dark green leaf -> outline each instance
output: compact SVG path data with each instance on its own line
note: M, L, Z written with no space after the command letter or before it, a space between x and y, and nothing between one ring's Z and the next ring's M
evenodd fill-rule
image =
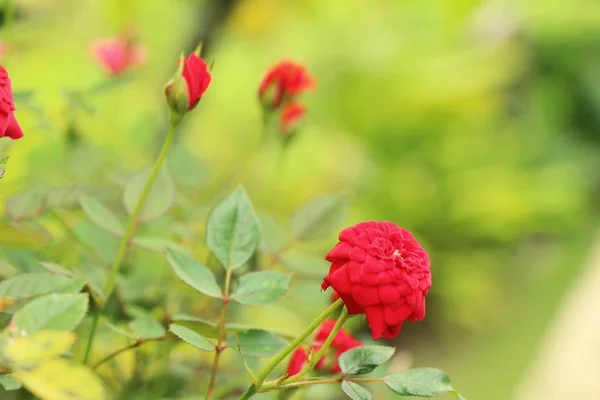
M231 297L233 299L242 304L253 305L263 304L275 301L284 296L290 285L290 276L276 272L266 271L254 272L242 276L239 280L238 284Z
M393 373L383 377L383 382L392 390L396 393L405 396L432 397L449 393L456 394L447 375L441 370L433 368L415 368Z
M342 381L341 387L345 394L353 400L372 400L372 395L366 389L356 383L349 381Z
M340 367L343 373L347 375L352 375L365 374L370 372L390 359L393 355L395 351L394 347L374 345L368 345L349 350L340 355L339 360Z
M201 263L175 251L167 249L166 252L166 256L167 260L177 275L180 279L200 292L210 297L221 298L223 295L221 289L217 283L215 277L209 269Z
M24 331L29 334L42 330L72 330L79 324L85 315L88 307L88 296L85 294L59 294L53 293L36 299L26 305L14 314L13 321L17 331Z
M17 390L21 388L21 384L18 381L7 375L1 375L0 378L0 385L5 389L3 390L10 391Z
M130 321L128 325L131 330L140 338L155 338L159 337L164 336L166 332L164 327L157 321L149 315L140 315Z
M326 195L311 200L301 207L294 215L291 222L291 231L295 238L302 240L322 239L328 237L337 227L343 219L345 209L344 204L344 198L340 195Z
M89 219L95 223L99 227L115 235L120 236L124 234L124 227L118 219L113 213L113 212L93 197L86 195L82 195L78 198L83 211Z
M270 332L259 329L251 329L237 333L238 342L239 344L241 353L245 356L253 356L260 357L273 355L278 353L286 347L287 343L284 339Z
M215 207L209 217L207 227L207 244L216 257L225 267L234 269L243 265L253 254L260 240L260 232L257 218L253 210L252 205L244 190L240 187Z
M170 324L169 330L187 343L201 350L206 351L212 351L215 349L215 345L208 339L194 331L190 329L180 325L176 324Z
M175 201L175 186L166 166L162 167L146 199L141 213L139 218L143 221L147 221L154 220L164 215L173 205ZM123 197L125 206L130 215L132 214L137 204L139 198L151 174L151 168L145 171L136 175L130 179L125 188Z
M10 297L18 300L55 292L66 293L78 293L85 284L85 280L81 279L73 279L68 277L41 272L39 273L28 273L16 276L12 278L0 282L0 297Z
M19 220L33 217L37 215L42 211L44 204L44 194L41 190L33 189L11 197L7 202L6 210L9 217L14 220Z

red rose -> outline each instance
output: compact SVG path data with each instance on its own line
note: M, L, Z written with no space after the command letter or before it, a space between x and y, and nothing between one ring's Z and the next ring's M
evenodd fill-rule
M350 349L361 346L361 342L355 339L342 328L337 333L328 350L333 357L333 362L331 365L331 372L336 373L341 372L338 362L339 356L344 352ZM307 352L304 348L300 347L293 353L288 366L288 376L292 376L297 374L303 369L306 364L308 359ZM315 353L319 351L336 324L336 320L324 320L314 338L315 343L311 346L311 350ZM319 360L316 366L316 370L323 370L327 369L326 356Z
M297 374L303 369L307 362L308 356L306 350L302 347L297 347L291 357L290 362L287 369L288 376L292 376Z
M303 65L290 61L282 61L269 70L263 79L259 87L259 98L265 107L271 109L277 108L285 102L293 99L303 92L316 86L316 82L308 73L306 69Z
M123 38L111 38L98 40L92 45L92 54L101 67L105 69L110 75L116 76L122 74L131 67L136 66L140 66L144 64L147 58L147 51L145 46L138 44L134 44Z
M292 135L296 131L300 121L305 114L306 110L304 106L299 103L294 102L290 102L285 104L285 105L281 112L280 119L280 130L282 134L287 135Z
M179 69L173 78L167 85L165 92L169 103L172 109L177 113L182 114L193 109L197 104L209 86L211 81L211 76L206 62L197 53L191 53L187 58L181 57Z
M340 242L327 254L326 259L332 263L329 273L325 278L321 286L324 291L330 286L338 293L346 305L349 314L365 313L374 339L383 338L394 338L399 332L405 320L414 321L422 320L425 315L425 298L431 285L430 261L427 253L407 230L387 221L383 222L369 221L344 229L339 236Z
M15 109L10 79L6 70L4 67L0 66L0 137L8 136L12 139L18 139L23 137L23 133L15 117L14 113Z

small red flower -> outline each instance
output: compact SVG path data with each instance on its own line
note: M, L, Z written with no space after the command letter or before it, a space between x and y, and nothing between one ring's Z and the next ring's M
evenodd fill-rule
M285 102L292 100L306 90L316 87L316 82L308 73L306 68L302 65L292 61L282 61L270 69L265 76L259 87L258 96L264 106L272 110L277 108Z
M12 139L18 139L23 137L23 133L15 117L14 113L15 109L11 84L7 71L4 67L0 66L0 137L9 137Z
M7 44L3 42L0 42L0 60L2 60L7 54L9 50L9 48Z
M362 345L362 343L354 338L342 328L337 333L329 348L330 352L333 357L333 362L330 366L331 372L336 373L341 372L338 362L339 357L343 352ZM292 355L288 368L288 375L291 376L298 374L304 367L308 361L307 352L304 348L298 347ZM310 348L315 353L319 351L336 324L336 320L324 320L314 338L314 343ZM328 365L326 361L327 357L325 355L316 365L316 370L326 370Z
M92 45L91 50L94 57L101 67L107 71L110 75L116 76L122 74L130 68L142 66L146 62L147 56L147 52L146 47L140 44L135 44L123 38L109 38L95 41Z
M306 108L299 103L295 102L290 102L285 104L281 112L280 117L280 130L282 134L287 135L294 134L301 120L306 112Z
M381 337L392 338L397 336L405 320L413 322L422 320L425 316L425 298L431 285L430 261L427 253L414 238L411 233L391 222L368 221L345 229L339 235L339 243L327 254L326 259L332 263L329 273L325 278L321 286L324 291L330 286L341 296L350 315L362 313L366 314L374 341Z
M297 374L303 369L307 362L308 358L307 351L302 347L297 347L291 357L290 362L287 369L288 376L292 376Z
M208 88L211 82L211 75L207 64L197 53L192 53L186 58L181 56L179 68L172 80L167 85L165 91L167 99L173 110L180 114L182 114L193 109L198 103L205 92Z

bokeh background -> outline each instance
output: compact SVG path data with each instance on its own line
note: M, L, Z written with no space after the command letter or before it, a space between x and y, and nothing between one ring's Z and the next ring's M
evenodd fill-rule
M522 394L533 371L559 359L536 363L552 346L547 339L557 323L557 312L577 289L577 284L595 264L590 262L598 222L600 118L600 3L592 1L351 0L15 0L15 21L0 31L0 39L9 46L1 62L10 72L25 138L17 142L1 139L2 153L11 156L0 194L2 202L27 189L94 183L115 190L127 175L151 164L163 137L167 121L162 88L173 72L181 49L192 50L200 39L205 41L204 58L215 60L212 85L197 109L186 121L170 163L184 193L178 195L177 240L188 246L200 239L215 188L242 165L241 173L232 175L245 185L273 240L282 240L280 229L300 205L317 196L343 192L349 198L346 212L322 241L284 251L281 268L294 270L299 276L283 303L241 313L238 318L289 332L297 331L330 300L317 285L327 266L320 258L334 243L339 228L367 219L388 219L413 231L431 255L434 284L428 298L428 314L425 322L406 325L397 341L396 367L435 366L447 371L455 387L470 400L548 399L535 390ZM260 148L261 110L255 93L265 69L284 57L304 63L318 81L318 89L303 98L309 110L303 129L282 159L277 152ZM110 80L90 55L90 45L97 39L120 34L130 28L148 49L148 64L122 78ZM202 308L191 296L166 295L158 287L165 262L141 255L148 268L131 269L127 296L141 304L162 302L167 309ZM110 259L115 241L96 232L89 244ZM32 270L27 253L6 248L2 251L11 263ZM46 247L46 258L66 262L72 250L59 244ZM65 234L59 224L50 218L42 224L56 238ZM80 219L75 229L85 239L94 226ZM310 398L336 398L340 393L319 388ZM598 365L574 364L572 369L598 371ZM148 231L163 232L165 222L157 221ZM78 96L75 92L88 90L111 80L111 84ZM376 399L390 398L384 390L375 394ZM599 301L583 296L583 303Z

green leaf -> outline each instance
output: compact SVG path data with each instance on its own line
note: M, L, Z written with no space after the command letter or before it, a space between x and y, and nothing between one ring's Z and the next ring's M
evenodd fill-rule
M139 217L141 221L149 221L157 219L166 213L173 205L175 201L175 186L166 166L163 166L160 171L146 199L141 213ZM133 214L139 198L153 170L149 169L136 175L128 181L124 191L123 198L125 206L129 214Z
M76 186L67 186L65 187L59 187L51 189L47 192L45 203L47 209L51 210L60 209L72 209L78 207L80 204L80 197L84 192L83 188Z
M58 331L41 331L30 335L15 338L11 339L3 349L6 360L11 364L33 364L50 359L56 358L67 352L71 347L75 340L75 335L70 332Z
M215 277L209 269L201 263L175 251L167 249L166 252L166 257L168 262L181 280L200 292L208 296L216 298L221 298L223 295L221 289L217 283Z
M372 396L370 392L361 386L356 383L349 381L342 381L341 387L345 394L353 400L371 400Z
M146 237L136 237L133 239L133 243L143 249L155 252L161 253L165 253L166 250L171 249L187 255L191 255L191 251L184 246L178 243L171 240L162 238Z
M289 235L285 228L282 227L275 219L272 215L263 213L258 215L261 229L261 249L272 254L280 253L285 248L289 241Z
M85 294L58 294L55 293L43 296L32 301L16 312L13 318L14 327L17 332L24 331L29 334L42 330L73 330L81 321L85 315L88 307L88 296Z
M43 249L46 245L52 241L52 238L46 230L41 225L34 223L28 223L23 222L19 223L11 223L8 225L0 225L0 247L34 249Z
M260 357L273 355L278 353L287 346L287 341L276 335L265 330L257 329L251 329L237 333L237 335L240 351L244 356L253 356Z
M33 217L37 215L42 211L44 204L44 193L38 189L34 189L16 195L8 199L6 207L6 211L9 217L13 220L19 220Z
M0 282L0 297L10 297L18 300L55 292L68 293L78 293L85 284L85 280L81 279L73 279L68 277L42 272L37 273L28 273L16 276L12 278Z
M93 197L86 195L82 195L78 198L83 211L90 220L99 227L115 235L120 236L124 234L124 227L112 211Z
M300 273L300 274L323 278L324 271L328 271L330 264L322 256L318 257L315 254L304 251L292 249L287 251L280 256L280 261L281 265L285 266L288 270Z
M159 337L164 336L166 332L164 327L157 321L149 315L140 315L130 321L128 325L131 330L137 335L141 338L155 338Z
M185 146L176 146L172 151L169 158L170 166L174 180L179 184L188 189L200 189L206 185L209 179L209 170L205 163L204 163L188 151Z
M208 218L207 231L207 244L216 257L225 267L234 269L243 265L253 254L260 240L260 234L258 222L251 203L244 190L240 187L215 207Z
M17 390L21 388L21 383L16 380L10 376L8 375L0 375L0 384L4 389L6 391L10 391Z
M0 179L4 176L6 168L6 166L9 157L2 155L0 155Z
M231 296L231 298L242 304L251 305L255 305L269 303L275 301L284 296L289 287L291 279L289 275L268 271L260 271L246 274L241 277L236 288Z
M394 347L374 345L368 345L349 350L341 354L339 358L339 364L343 373L347 375L352 375L365 374L371 372L378 366L389 360L393 355L395 351Z
M294 237L301 240L310 240L326 238L334 231L343 219L345 210L344 203L344 198L340 195L326 195L311 200L301 207L294 215L291 222L291 230Z
M13 377L18 380L31 392L42 400L105 400L106 395L99 379L88 367L82 365L71 363L61 359L55 359L38 365L34 368L23 370L18 370L13 373Z
M398 394L405 396L432 397L450 393L451 394L456 394L446 373L438 369L432 368L416 368L392 373L383 377L383 382L393 391Z
M201 350L206 351L212 351L215 349L215 345L208 339L194 331L181 325L175 324L170 324L169 330L174 334L187 343Z

